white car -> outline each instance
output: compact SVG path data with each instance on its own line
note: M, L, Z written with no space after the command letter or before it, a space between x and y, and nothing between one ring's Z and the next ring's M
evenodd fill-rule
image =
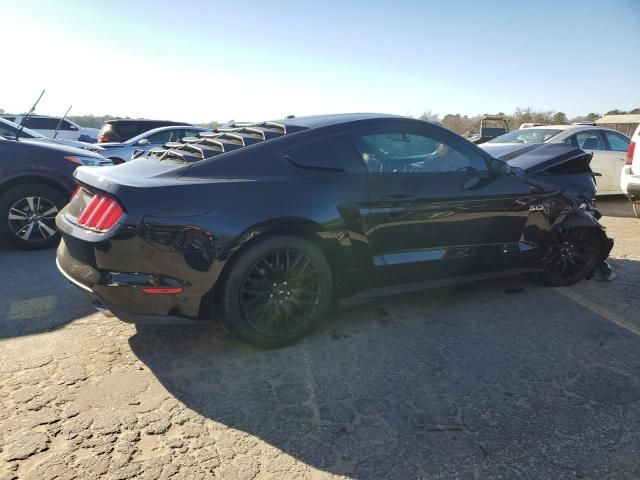
M20 126L10 121L0 117L0 136L9 139L14 139L18 138L36 142L59 144L82 149L90 149L97 153L101 153L102 149L96 145L90 143L71 140L66 140L58 138L54 139L49 138L39 133L24 127L21 130Z
M96 143L99 129L82 127L67 119L61 121L61 117L54 117L39 115L32 115L24 121L24 126L49 138L53 137L60 122L60 127L57 132L56 136L56 140L71 140L92 143ZM3 118L19 125L22 123L26 115L2 115Z
M620 188L620 177L625 161L625 153L630 147L630 138L615 130L595 126L575 125L552 125L538 126L509 132L478 146L497 158L505 156L536 143L565 143L579 148L593 154L590 166L593 171L600 174L596 179L598 188L597 195L616 195L624 193ZM640 164L637 171L640 173Z
M627 196L631 200L633 211L636 217L640 218L640 147L637 146L640 142L640 124L634 133L629 145L625 159L625 163L620 176L620 185L621 189Z

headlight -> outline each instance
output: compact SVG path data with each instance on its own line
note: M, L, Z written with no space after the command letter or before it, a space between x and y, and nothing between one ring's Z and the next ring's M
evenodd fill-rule
M86 156L65 156L64 158L69 161L78 165L91 166L100 166L102 161L98 158Z

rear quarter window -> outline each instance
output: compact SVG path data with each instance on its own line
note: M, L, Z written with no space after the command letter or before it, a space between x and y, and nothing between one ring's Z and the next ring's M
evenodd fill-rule
M366 170L354 145L349 137L345 135L341 135L295 148L287 152L285 156L289 161L298 167L312 169L342 171L350 173L356 173L365 172Z

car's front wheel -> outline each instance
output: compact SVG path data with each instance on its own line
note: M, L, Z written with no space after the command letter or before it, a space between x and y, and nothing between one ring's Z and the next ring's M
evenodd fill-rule
M25 249L35 249L48 248L57 244L60 236L55 224L55 217L69 200L59 191L44 184L30 183L17 185L11 188L0 197L0 234L15 246Z
M330 268L321 250L311 242L297 237L283 236L270 237L249 247L229 266L230 270L224 277L220 298L224 324L240 339L252 345L262 348L275 348L293 343L308 334L325 314L332 301L332 278Z
M640 218L640 202L639 202L635 201L637 202L632 202L632 208L634 213L637 218Z
M543 264L544 270L538 275L543 284L555 287L571 285L585 278L592 274L601 258L603 239L602 233L598 229L591 227L572 227L568 228L559 228L554 232L552 242Z

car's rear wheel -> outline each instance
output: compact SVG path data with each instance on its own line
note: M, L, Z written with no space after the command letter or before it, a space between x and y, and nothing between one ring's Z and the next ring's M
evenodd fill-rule
M314 328L330 306L332 297L332 278L330 268L320 249L310 242L297 237L285 236L274 236L258 242L243 252L230 266L230 271L224 277L220 299L223 312L223 320L228 329L242 340L252 345L263 348L274 348L293 343L306 335Z
M17 185L9 189L0 199L0 234L17 247L25 249L38 249L52 247L58 243L60 236L55 224L55 217L67 202L67 198L59 191L47 185L35 183Z
M569 228L558 228L553 235L553 240L548 253L544 261L544 269L539 276L542 283L551 286L566 286L571 285L591 275L600 260L603 239L600 231L591 227L571 227Z
M640 202L632 202L632 208L634 213L637 218L640 218Z

